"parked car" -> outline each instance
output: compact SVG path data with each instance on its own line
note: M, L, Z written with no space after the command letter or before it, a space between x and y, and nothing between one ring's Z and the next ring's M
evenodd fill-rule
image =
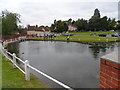
M102 33L98 35L101 37L106 37L108 35L106 33Z
M97 30L100 32L106 31L104 30Z
M116 31L114 30L108 30L111 31Z
M120 33L115 33L110 35L113 37L120 37Z
M75 34L63 34L63 36L73 36Z

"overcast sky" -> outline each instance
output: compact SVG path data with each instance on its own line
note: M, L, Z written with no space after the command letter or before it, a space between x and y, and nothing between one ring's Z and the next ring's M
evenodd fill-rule
M92 15L93 15L95 7L96 9L97 7L100 11L101 16L107 16L111 18L115 18L118 19L118 1L120 0L0 0L0 11L7 9L8 11L16 13L19 13L21 16L22 25L28 25L28 24L32 25L36 25L36 24L40 26L41 25L49 26L53 23L55 19L60 20L68 20L70 18L74 19L72 20L77 20L79 18L83 18L88 20Z

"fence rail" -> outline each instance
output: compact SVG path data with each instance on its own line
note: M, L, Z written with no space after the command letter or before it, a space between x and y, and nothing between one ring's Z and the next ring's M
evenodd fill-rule
M61 82L48 75L41 71L37 69L30 65L28 60L23 61L23 60L17 57L15 53L12 54L5 49L4 48L3 46L2 51L3 55L6 57L6 61L10 60L13 64L13 68L18 68L21 72L25 74L25 80L29 81L30 79L30 68L35 71L44 76L52 81L56 83L64 88L71 90L73 90L73 89L65 84L64 84ZM18 60L24 64L24 70L19 67L16 62L16 60ZM11 55L12 58L10 58Z

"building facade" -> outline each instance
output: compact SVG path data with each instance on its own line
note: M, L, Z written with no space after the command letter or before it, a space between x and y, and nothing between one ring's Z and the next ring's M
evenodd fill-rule
M41 36L45 36L50 33L50 31L48 27L38 27L37 25L35 26L28 26L27 35L34 35Z

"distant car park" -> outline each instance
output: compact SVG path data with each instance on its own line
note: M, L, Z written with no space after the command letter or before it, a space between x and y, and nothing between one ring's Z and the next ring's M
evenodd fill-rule
M73 36L75 34L63 34L63 36Z
M104 32L106 30L99 30L99 32Z
M106 37L108 35L106 33L102 33L97 36L103 37Z
M115 31L113 30L108 30L111 31Z
M112 37L120 37L120 33L114 33L116 34L111 34Z

